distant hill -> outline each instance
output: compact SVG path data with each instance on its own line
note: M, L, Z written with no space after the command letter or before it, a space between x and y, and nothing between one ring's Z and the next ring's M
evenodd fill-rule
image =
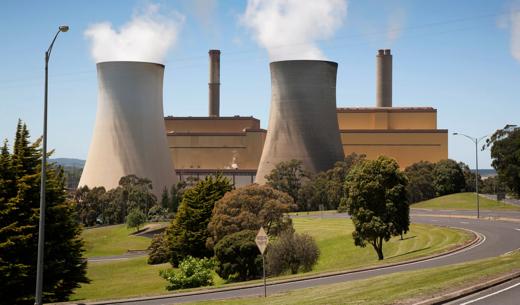
M55 163L62 166L66 167L70 167L83 168L85 164L85 160L70 158L53 158L55 159L50 159L50 162Z

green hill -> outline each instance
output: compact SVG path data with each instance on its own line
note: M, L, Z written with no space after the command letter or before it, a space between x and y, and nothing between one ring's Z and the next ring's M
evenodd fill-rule
M438 197L430 200L424 201L411 205L411 208L438 209L457 210L476 210L476 202L475 193L459 193ZM520 211L520 207L513 205L500 202L495 200L491 200L481 196L479 197L480 210L511 210Z

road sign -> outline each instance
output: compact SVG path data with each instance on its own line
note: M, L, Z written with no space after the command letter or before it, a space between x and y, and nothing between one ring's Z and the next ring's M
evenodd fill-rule
M263 227L261 227L255 239L255 242L261 253L262 254L264 254L266 248L268 243L268 237Z

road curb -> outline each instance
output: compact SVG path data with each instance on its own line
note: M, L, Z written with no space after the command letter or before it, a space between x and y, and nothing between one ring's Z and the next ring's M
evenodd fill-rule
M460 228L450 227L468 232L473 235L473 239L469 242L463 245L443 253L437 254L402 262L375 266L366 268L355 269L346 271L338 271L313 275L293 279L277 280L266 283L270 286L287 283L299 282L316 279L364 272L395 267L410 264L416 263L433 259L440 258L444 256L451 255L470 247L480 242L483 238L476 232L468 229ZM152 300L156 300L180 297L195 295L201 295L222 292L235 291L252 288L259 288L264 286L260 283L233 287L221 288L217 288L187 292L152 296L146 296L133 298L87 302L78 301L72 302L51 303L51 304L62 305L72 304L83 305L103 305Z
M447 303L467 296L493 287L520 277L520 271L517 271L488 281L483 283L478 284L453 292L443 295L422 301L414 304L415 305L439 305Z

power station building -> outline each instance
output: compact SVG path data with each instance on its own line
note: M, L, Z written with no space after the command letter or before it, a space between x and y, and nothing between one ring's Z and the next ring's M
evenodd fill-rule
M319 117L320 113L314 111L316 117L309 116L313 111L303 113L310 108L280 108L280 95L285 95L287 100L297 99L294 87L313 95L311 91L307 92L304 78L324 81L324 77L330 76L330 80L320 84L330 89L325 99L330 99L325 105L335 105L335 69L333 75L324 67L328 64L334 66L335 63L318 61L288 61L271 63L272 92L269 128L270 132L260 127L260 122L257 118L240 116L226 117L219 117L220 61L220 50L210 50L209 117L164 117L168 144L178 178L184 180L189 177L200 178L216 172L221 172L239 186L257 181L262 183L263 177L256 177L260 167L260 175L264 176L274 164L267 166L265 162L273 163L289 157L290 145L295 145L291 150L312 154L319 148L320 139L328 143L334 143L334 132L328 125L337 126L333 119ZM430 107L392 107L392 56L389 50L379 50L376 59L376 107L357 107L335 108L335 116L340 136L340 145L345 156L351 153L364 154L370 159L385 155L396 159L402 169L421 160L433 162L448 158L448 131L444 129L437 129L437 110ZM287 137L299 137L289 131L279 131L289 124L298 125L293 127L296 133L305 121L310 124L324 120L328 123L323 134L318 132L314 138L304 138L298 143ZM282 115L289 112L291 123L276 125L276 122L285 119ZM315 132L319 126L307 126L306 132ZM335 159L335 148L330 148L330 160ZM281 142L285 141L284 148L276 148ZM300 104L312 104L301 99ZM304 155L295 157L305 159ZM304 71L308 71L309 75L305 76ZM263 159L264 143L266 147Z

